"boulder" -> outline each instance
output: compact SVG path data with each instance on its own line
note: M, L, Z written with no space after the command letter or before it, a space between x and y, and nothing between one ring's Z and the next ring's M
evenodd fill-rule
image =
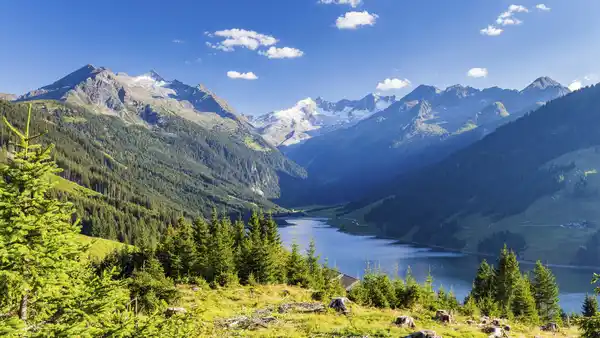
M395 324L401 327L404 327L415 328L416 326L412 317L408 316L398 316L394 322L394 324Z
M221 325L228 328L233 329L245 329L254 330L260 328L265 328L271 323L276 321L276 318L271 316L261 317L238 316L236 317L229 318L221 321Z
M503 326L503 330L507 332L509 332L511 329L510 325L506 324Z
M452 318L451 314L450 314L445 310L437 310L436 313L435 319L443 323L450 323L453 321Z
M415 332L404 338L442 338L442 337L437 335L435 331L429 330L424 330L416 332Z
M480 319L480 323L483 324L488 324L490 322L490 318L486 316L482 316Z
M551 323L547 323L547 324L540 327L542 331L557 332L558 332L560 328L558 324L553 322L549 322Z
M499 319L492 319L492 322L491 320L492 325L496 326L498 327L502 325L501 320Z
M348 298L342 297L336 297L331 300L329 304L329 308L335 309L338 313L345 313L343 314L349 313L349 311L346 306L346 302L349 302Z
M475 325L476 323L476 321L469 319L466 321L466 324L471 325Z
M179 307L170 307L166 309L165 314L166 317L171 317L175 315L183 314L187 313L187 310L185 308Z

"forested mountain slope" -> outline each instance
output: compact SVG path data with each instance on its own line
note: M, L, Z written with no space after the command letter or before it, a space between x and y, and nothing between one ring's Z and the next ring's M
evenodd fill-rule
M233 214L245 213L252 208L273 209L277 207L265 198L278 195L278 172L285 172L289 175L299 175L303 172L294 164L285 159L276 149L249 140L252 134L241 134L242 140L232 137L229 131L209 130L195 122L173 115L162 116L160 122L152 126L126 123L121 117L95 113L79 106L48 100L34 100L33 129L38 132L47 129L48 133L41 137L42 144L55 143L57 163L65 171L60 175L88 189L70 189L69 199L74 201L83 219L83 230L86 234L138 244L155 242L160 232L179 215L207 215L212 207ZM26 116L26 104L0 101L0 113L18 127L23 127ZM1 140L4 149L13 150L8 144L8 131L2 128Z
M346 206L347 216L363 220L371 226L371 231L426 244L483 252L493 252L505 242L520 252L522 257L533 259L541 257L551 262L590 265L600 265L600 236L597 232L600 222L600 178L597 174L600 162L600 86L586 88L550 102L539 109L515 121L501 127L481 140L437 163L421 170L403 175L373 193L371 197Z
M569 89L548 77L540 77L521 91L494 87L481 90L466 86L456 85L442 90L432 86L421 85L407 95L384 110L375 114L351 127L339 130L308 140L304 143L289 147L284 151L289 157L308 170L308 182L291 179L283 182L284 193L280 202L289 205L333 204L360 198L371 186L379 184L403 172L410 171L440 160L451 153L479 139L501 125L519 117L549 100L569 93ZM294 193L286 194L288 189Z

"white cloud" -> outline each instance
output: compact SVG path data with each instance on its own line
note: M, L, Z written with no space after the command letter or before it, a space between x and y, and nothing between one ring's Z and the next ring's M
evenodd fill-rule
M276 47L271 47L266 51L259 51L258 54L266 56L270 59L295 58L300 57L304 55L304 52L298 49L289 47L278 48Z
M386 78L383 82L378 83L376 89L382 91L386 91L405 88L411 85L411 82L407 79L390 78Z
M575 91L581 89L582 87L583 86L581 81L577 80L573 81L568 87L571 91Z
M355 8L359 6L362 2L362 0L319 0L318 3L325 4L332 4L345 5L349 5L353 8Z
M496 27L492 25L488 25L488 27L480 30L480 34L490 36L499 36L503 31L503 29L499 28Z
M516 18L511 17L505 18L500 18L500 17L496 20L497 24L504 26L511 25L518 25L522 24L522 21Z
M343 16L337 17L336 24L337 28L342 29L355 29L361 26L373 26L378 18L378 15L370 13L366 11L360 12L356 12L348 12Z
M513 13L524 12L526 13L530 11L525 7L521 5L514 5L514 4L509 6L509 12Z
M584 80L587 81L591 82L595 82L599 80L599 76L596 74L595 74L592 73L585 76L584 75Z
M487 77L488 73L488 72L487 68L472 68L467 72L467 76L474 78L478 78Z
M551 8L546 6L546 5L542 3L543 4L540 4L536 5L536 8L542 11L550 11L551 9Z
M178 44L184 43L185 41L178 39L173 39L172 42Z
M242 73L235 71L228 71L227 74L228 77L234 79L254 80L258 79L258 77L252 72Z
M243 29L234 28L234 29L223 30L212 33L205 32L205 35L210 37L212 36L224 38L224 40L215 44L206 41L207 46L216 49L228 52L232 51L237 47L244 47L254 51L261 46L271 46L277 44L277 39L272 36L259 33L255 31L250 31Z

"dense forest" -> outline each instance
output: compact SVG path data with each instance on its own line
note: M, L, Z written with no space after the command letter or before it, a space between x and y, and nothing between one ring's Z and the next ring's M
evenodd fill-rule
M257 180L272 180L265 185L275 190L264 191L265 197L277 195L277 171L286 172L290 175L302 175L302 170L282 157L278 152L256 151L216 131L208 131L192 122L175 116L163 118L161 124L153 128L127 124L117 117L90 113L80 107L75 107L52 101L33 102L33 118L32 133L46 131L39 140L45 144L52 143L57 144L53 156L62 171L58 175L86 189L75 188L61 191L61 183L54 192L61 199L68 197L82 217L83 233L138 245L156 245L159 234L181 214L191 217L199 215L209 216L212 207L233 216L241 215L247 219L250 210L257 207L276 210L276 206L249 188L254 185L259 186L264 182L253 183ZM0 101L0 112L19 128L24 127L26 116L26 105ZM6 155L14 150L10 144L14 138L4 126L0 132L0 141Z
M471 215L486 217L491 223L523 212L540 198L552 195L565 187L569 182L563 178L576 169L572 163L557 165L548 163L564 154L600 145L600 134L596 127L600 121L600 86L592 86L552 101L521 118L501 127L478 142L451 155L441 162L415 172L408 173L381 187L361 201L349 204L345 209L346 213L364 208L364 220L386 235L397 237L405 236L415 230L410 239L418 242L462 249L466 243L456 235L461 229L464 219ZM483 247L494 253L508 239L512 248L527 246L522 237L509 233L497 233ZM594 178L583 171L574 186L571 200L584 201L596 196L591 189L586 189L586 182ZM586 251L582 256L586 258L578 264L600 265L597 246L598 236L594 236L588 243L581 243ZM589 226L593 227L596 219L590 219ZM593 166L589 172L595 173ZM401 214L401 222L396 221Z

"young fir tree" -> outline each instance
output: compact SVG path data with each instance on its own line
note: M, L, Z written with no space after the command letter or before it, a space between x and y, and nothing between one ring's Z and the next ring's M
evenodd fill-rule
M72 205L50 197L51 177L60 171L51 157L53 146L44 147L31 143L37 136L30 135L31 109L30 104L24 132L19 131L4 118L4 123L18 138L17 151L7 165L0 166L0 295L0 312L7 315L0 316L0 332L6 336L56 336L103 335L103 326L113 311L121 310L128 299L121 282L111 281L111 273L96 277L86 262L86 248L78 242L79 222L72 222L73 210Z
M238 281L237 275L237 271L235 271L235 265L233 249L233 236L231 236L232 228L230 220L224 217L221 221L216 220L214 227L215 231L212 237L212 248L209 261L214 272L213 280L222 286L234 284Z
M536 307L534 298L532 292L532 288L528 276L519 276L519 277L514 286L513 290L513 294L511 298L511 309L513 316L524 323L535 324L539 322L539 318Z
M287 283L291 285L308 286L309 281L306 263L305 259L302 256L299 251L299 247L297 243L293 243L291 252L288 258L286 266L287 268Z
M473 286L470 295L476 303L487 297L493 297L495 293L494 276L495 273L493 267L489 265L485 259L481 263L477 271L477 274L473 282Z
M550 270L550 269L542 265L542 263L538 260L533 272L533 279L531 282L533 294L536 303L536 307L540 316L543 321L556 321L560 320L560 315L561 311L559 304L559 289L554 276Z
M310 242L306 252L306 263L311 281L313 285L312 287L319 288L324 287L325 282L322 267L319 263L319 257L316 253L316 246L313 238Z
M586 294L582 308L582 313L584 317L593 317L597 314L598 310L598 303L597 299L595 295L592 295Z
M515 253L511 250L510 252L505 245L501 252L500 256L498 260L498 265L495 276L496 294L496 300L498 303L503 316L510 317L510 308L516 285L521 278L519 266Z
M193 223L193 233L194 241L196 248L197 272L198 274L206 279L209 274L209 255L211 244L211 237L208 225L204 219L200 218L196 218Z

